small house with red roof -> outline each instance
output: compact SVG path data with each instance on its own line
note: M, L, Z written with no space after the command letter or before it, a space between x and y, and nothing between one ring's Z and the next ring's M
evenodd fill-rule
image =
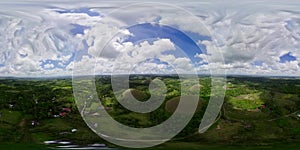
M63 111L67 112L71 112L71 109L69 108L62 108Z
M66 112L62 112L58 115L62 116L60 117L64 117L68 114Z

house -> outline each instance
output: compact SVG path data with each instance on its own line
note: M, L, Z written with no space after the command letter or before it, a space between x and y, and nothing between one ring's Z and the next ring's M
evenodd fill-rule
M62 108L63 111L67 112L71 112L71 109L69 108Z
M266 104L262 104L261 107L263 109L265 109L266 108Z
M14 105L13 104L9 104L9 108L12 109L14 108Z
M65 112L61 112L59 115L62 117L66 116L68 114Z
M297 115L300 119L300 113L299 113Z
M31 121L31 125L34 126L36 126L40 124L39 122L35 121Z
M78 131L77 129L72 129L71 132L74 133Z
M59 115L53 115L54 118L59 118L61 116Z
M66 107L64 107L63 109L62 107L62 112L60 112L59 116L63 117L67 115L67 114L71 112L71 109ZM55 115L54 117L56 117Z

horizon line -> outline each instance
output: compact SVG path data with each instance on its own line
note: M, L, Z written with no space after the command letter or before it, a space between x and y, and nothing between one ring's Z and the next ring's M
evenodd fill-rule
M58 78L68 78L79 77L102 76L110 76L127 75L131 76L133 75L148 76L150 75L155 76L173 76L178 74L162 74L156 73L158 74L106 74L88 75L63 75L45 76L12 76L14 75L2 76L0 74L0 78L16 78L23 79L21 78L28 79L37 79ZM226 75L221 74L217 74L213 75L209 74L197 74L197 76L207 76L224 77L237 77L241 76L246 77L264 77L273 78L271 77L280 78L300 78L300 75L290 76L292 75L262 75L244 74L224 74ZM192 74L181 74L184 75L194 75Z

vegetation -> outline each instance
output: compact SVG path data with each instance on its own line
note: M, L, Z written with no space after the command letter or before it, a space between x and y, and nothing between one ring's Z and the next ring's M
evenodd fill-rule
M96 84L98 97L102 103L103 107L113 118L121 123L134 127L150 127L161 123L169 118L176 109L180 100L181 92L181 84L189 85L189 90L196 90L200 88L200 92L194 94L200 98L197 110L187 127L169 142L155 147L159 149L174 149L180 147L188 149L192 147L195 149L221 149L238 148L246 146L250 146L246 149L267 148L275 148L285 148L287 143L300 143L300 117L297 116L300 112L300 79L294 79L247 77L229 77L227 83L225 101L219 116L215 123L210 127L208 131L202 134L197 133L199 125L208 104L210 96L211 80L209 77L199 77L199 84L189 84L189 80L181 83L177 76L155 76L148 75L142 76L134 75L130 77L130 89L125 91L113 91L111 85L109 76L100 76L96 77ZM72 91L72 80L68 78L50 79L30 79L2 78L0 81L0 149L9 149L11 144L20 143L15 146L18 147L22 144L33 149L41 149L44 141L51 140L58 140L71 141L76 144L105 143L112 147L113 145L103 140L90 130L82 119L75 103ZM146 101L152 96L148 88L150 82L159 79L165 83L167 90L166 96L164 101L160 107L154 111L149 113L137 113L126 109L119 102L119 100L128 101L130 92L138 101ZM98 101L91 101L85 110L88 114L95 114L99 108ZM77 132L71 132L72 129L77 129ZM288 149L294 149L291 145ZM299 145L294 144L294 148ZM35 143L38 145L31 145Z

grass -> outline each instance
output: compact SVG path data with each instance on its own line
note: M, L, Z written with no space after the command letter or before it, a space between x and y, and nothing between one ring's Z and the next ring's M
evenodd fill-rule
M180 99L180 97L176 97L172 99L167 102L165 106L165 110L168 112L173 113L176 109L179 103Z
M142 101L144 101L148 99L148 97L144 92L134 89L129 89L131 90L127 90L123 92L122 98L123 100L127 100L131 97L129 95L131 91L132 96L134 96L137 100Z
M229 101L233 106L234 108L238 109L253 110L259 107L263 104L265 103L259 98L260 93L255 93L251 94L239 95L240 96L230 98Z
M60 131L62 132L63 131L68 131L72 129L72 127L68 122L63 119L65 118L57 118L53 119L50 119L46 120L42 123L45 125L41 127L44 129L50 130L53 131L58 131L56 132Z
M196 142L168 142L161 145L149 148L140 149L143 150L179 150L177 149L184 150L242 150L240 149L247 150L286 150L284 149L293 150L298 150L300 146L300 143L292 143L284 144L286 143L278 144L261 146L251 145L246 146L224 145L209 144ZM48 150L51 148L48 148L44 145L35 144L23 143L18 143L14 144L0 144L0 149L5 150ZM127 149L129 150L131 148L119 148L122 149Z
M255 88L250 85L240 86L234 83L232 88L228 89L227 94L228 101L226 101L220 118L206 133L194 135L181 140L174 138L173 141L148 149L226 149L290 149L299 149L300 143L285 144L284 142L299 141L300 137L300 120L295 114L288 116L283 115L298 111L299 94L287 93L275 90L275 94L272 95L267 92L263 97L265 84L259 84ZM64 118L44 118L38 121L42 124L34 128L30 123L34 115L25 114L15 111L9 111L8 106L8 101L3 101L3 107L7 108L1 110L0 125L0 149L46 149L41 143L46 140L66 140L81 144L100 143L107 143L90 130L83 121L79 113L74 111ZM115 108L111 112L116 111L115 115L112 113L116 120L122 123L131 125L134 127L147 127L152 126L151 120L164 115L165 111L172 112L176 109L179 101L180 89L180 84L176 81L172 79L166 79L168 90L167 96L169 99L159 109L158 113L151 116L124 111L124 113L119 113L121 109ZM56 102L59 102L59 108L66 105L74 105L70 87L71 82L59 81L48 82L22 83L8 89L12 91L20 88L16 86L23 86L20 91L24 93L24 89L29 89L33 93L41 87L50 87L55 90ZM136 99L143 101L149 97L148 85L140 80L131 88L137 88L129 90L123 94L121 98L126 99L129 92L133 94ZM200 95L203 97L210 94L209 87L210 84L201 81L201 85L195 85L187 83L193 89L202 88ZM108 106L112 105L116 103L115 99L106 94L103 103ZM267 108L257 112L253 110L260 106L265 100L272 103L267 103ZM14 93L8 93L13 101L18 106L19 99L15 98ZM63 134L58 134L62 132L69 132L74 128L78 129L77 133ZM259 144L270 143L274 144L281 142L284 144L260 146L254 146ZM199 124L192 121L191 128L196 129ZM91 104L91 110L98 109L96 104ZM0 85L3 89L2 95L5 95L6 86ZM107 133L114 129L114 126L108 126ZM23 126L20 126L20 122L24 119L27 123ZM274 113L282 110L282 115L274 115ZM99 118L96 115L91 122L96 122ZM99 126L106 124L105 119L99 123ZM86 89L79 92L88 93L90 92ZM27 96L20 100L27 102ZM45 98L47 95L40 95ZM32 86L38 88L28 88ZM88 81L83 83L89 84ZM235 146L232 144L240 144ZM193 127L196 123L196 128ZM273 105L277 107L270 107Z
M271 119L273 118L270 118L270 114L266 112L258 112L248 111L233 109L227 106L224 106L225 112L225 118L233 120L254 120L259 121Z
M293 150L298 150L300 146L300 143L276 144L272 145L258 146L252 145L244 146L224 145L209 144L192 142L194 143L182 142L167 142L167 143L157 146L150 148L145 148L140 150L175 150L179 149L184 150L242 150L240 149L247 150L286 150L284 149ZM0 144L0 149L7 150L50 150L44 145L34 144L22 143L19 143L15 144ZM122 149L127 149L129 150L131 148L119 148Z
M17 125L15 124L19 123L21 117L21 113L17 111L3 110L1 110L2 114L2 116L0 118L0 123L5 123L3 122L13 125Z
M236 135L238 135L240 130L243 129L242 123L238 122L232 122L223 120L219 120L213 125L205 132L201 134L196 134L185 139L184 141L195 142L199 141L203 142L216 143L220 144L221 143L231 143L232 138Z
M0 142L0 149L3 150L51 150L44 145L34 144L22 143L6 144L1 144Z
M171 99L166 102L165 109L167 112L172 113L176 110L178 105L180 101L180 97L181 96L177 97ZM201 109L203 105L203 103L201 99L199 99L198 105L197 107L197 111L201 110Z
M11 135L12 130L12 126L7 124L0 124L0 141L6 141L7 140L9 135Z
M151 125L151 123L147 115L143 114L135 113L132 112L132 113L125 114L117 116L117 120L123 123L128 123L128 125L130 125L133 123L130 121L134 121L135 123L135 125L142 126L147 126Z
M179 149L184 150L242 150L240 149L247 150L283 150L287 149L292 150L298 150L300 146L300 144L298 143L281 144L267 145L263 146L251 145L240 146L230 145L226 145L210 144L195 142L167 142L167 143L157 146L151 148L147 148L147 150L154 150L158 149L165 150L175 150Z
M34 142L41 143L42 141L46 141L53 140L49 134L47 133L39 132L35 132L37 133L33 133L29 135L36 141Z

